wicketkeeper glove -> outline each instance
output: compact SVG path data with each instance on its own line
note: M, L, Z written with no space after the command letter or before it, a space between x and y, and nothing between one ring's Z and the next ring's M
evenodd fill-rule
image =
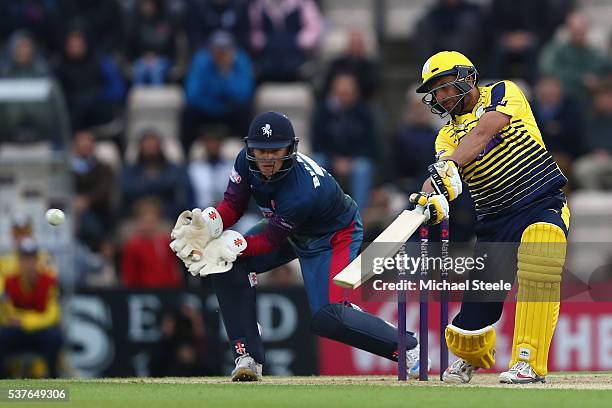
M425 224L430 225L436 225L449 215L449 206L448 202L444 196L439 194L430 194L422 192L417 193L412 193L408 200L416 206L414 210L423 214L426 216Z
M439 194L444 195L449 202L452 201L460 195L462 191L462 182L457 165L454 161L448 160L441 160L429 166L428 170L431 176L431 183L436 193Z
M217 238L210 241L203 250L200 257L199 253L188 259L185 263L190 273L194 276L199 276L203 277L210 274L227 272L231 269L238 256L248 247L245 238L238 232L231 230L226 230Z
M220 215L214 207L208 207L203 211L198 208L191 211L183 211L179 216L175 226L171 233L172 242L170 244L171 249L176 253L178 257L184 261L195 251L201 253L210 240L219 237L223 229L223 223Z

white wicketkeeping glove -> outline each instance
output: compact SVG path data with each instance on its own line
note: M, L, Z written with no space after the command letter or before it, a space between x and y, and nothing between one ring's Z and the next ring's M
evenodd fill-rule
M170 244L171 249L176 253L179 258L185 262L194 251L201 253L210 240L219 237L223 229L223 223L220 215L214 207L208 207L203 211L198 208L191 211L185 211L181 213L171 234L173 240Z
M226 230L217 239L212 239L204 249L201 256L198 260L193 259L189 260L188 270L194 276L199 276L203 277L210 274L227 272L232 268L233 262L237 259L238 255L246 249L247 245L245 238L238 232L231 230Z

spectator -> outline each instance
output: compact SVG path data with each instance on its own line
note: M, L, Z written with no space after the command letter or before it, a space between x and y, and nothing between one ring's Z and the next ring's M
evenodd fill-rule
M111 53L119 48L123 38L122 22L121 8L116 0L61 0L60 14L62 17L62 26L67 22L69 26L77 23L88 28L91 37L90 38L92 44L96 44L96 48L103 53Z
M325 96L329 91L332 79L337 75L344 72L350 73L357 79L360 89L360 93L365 99L370 100L376 93L380 85L380 68L377 61L367 55L364 35L360 30L354 29L349 33L348 45L343 54L331 62L326 76L324 88Z
M570 38L566 41L553 41L543 49L540 59L540 74L558 76L568 97L578 100L586 104L590 98L591 92L595 90L600 81L612 71L611 60L588 44L588 20L584 14L577 12L569 16L565 25Z
M490 37L493 41L492 58L490 72L492 78L522 78L534 84L537 76L537 59L541 38L540 28L544 25L542 19L547 15L548 7L545 1L521 0L493 0L487 21L490 25Z
M35 38L37 43L43 45L43 48L49 48L54 45L53 41L59 15L57 1L41 0L30 0L26 1L0 1L0 8L0 41L2 43L17 30L24 29L32 33Z
M398 186L403 192L408 193L422 190L422 180L428 176L428 165L432 163L435 155L434 144L438 131L433 127L432 116L429 111L429 107L423 103L418 95L410 93L409 102L401 125L398 131L393 150L393 157L398 179Z
M227 186L233 163L221 156L221 150L223 142L223 133L222 129L213 129L205 129L200 138L200 142L206 152L205 156L198 160L193 161L188 167L188 172L190 180L194 190L195 200L195 205L200 208L204 208L215 205L221 201Z
M174 219L186 208L190 208L191 200L191 189L185 169L169 162L162 149L161 136L156 129L148 129L142 132L139 142L139 148L137 162L124 168L121 178L121 190L124 210L130 209L139 199L147 197L154 197L164 203L163 214L169 219Z
M538 82L536 88L536 99L532 105L534 114L542 134L543 140L547 148L553 155L560 168L566 175L571 176L573 160L581 153L582 132L583 128L581 107L564 95L563 87L559 79L555 77L542 77Z
M251 63L246 53L235 45L231 34L224 31L218 31L213 34L210 40L209 50L203 49L195 53L186 81L186 99L187 105L183 115L183 128L182 141L186 153L195 137L195 132L201 125L220 124L227 126L236 135L245 135L249 122L254 86Z
M29 237L20 242L18 249L18 261L16 269L4 278L5 298L1 301L6 303L5 312L0 317L0 378L6 377L3 371L6 359L11 353L26 351L32 351L42 354L46 363L49 376L54 378L58 377L58 356L63 343L61 331L59 327L60 311L58 300L58 290L55 271L47 264L38 263L39 251L36 242Z
M438 0L427 12L419 22L415 31L418 35L418 39L415 43L420 55L419 59L424 61L432 55L443 50L454 50L470 56L472 61L478 61L483 51L483 46L482 42L484 21L480 8L464 0Z
M188 19L190 39L193 47L197 49L205 45L207 40L215 31L222 30L227 31L232 33L237 43L242 49L249 50L250 46L249 37L250 31L247 0L187 0L190 8Z
M322 28L322 17L316 3L312 0L254 0L250 6L249 13L251 25L251 44L256 56L256 67L258 82L273 81L296 81L303 78L302 69L318 42Z
M0 294L2 293L3 285L3 276L5 276L11 271L17 268L18 260L18 249L21 242L27 238L33 238L33 226L32 219L28 216L22 213L16 213L11 220L11 232L13 243L13 250L12 250L0 257ZM48 254L44 251L39 251L39 263L46 263L48 260Z
M132 63L132 79L134 84L139 85L147 84L158 85L166 83L171 69L174 64L176 53L177 32L166 15L163 0L140 0L129 25L127 43L127 57Z
M29 32L20 29L11 35L5 54L0 63L0 77L19 78L24 78L47 77L50 73L49 67L45 59L39 51L35 41Z
M75 196L73 201L74 215L77 222L76 234L79 239L88 245L90 249L97 251L103 239L113 227L114 216L112 205L113 194L116 186L113 171L108 165L100 162L95 155L96 142L93 133L89 130L81 130L76 132L73 142L71 164L71 170L73 175Z
M574 163L574 175L579 188L612 190L612 83L606 82L600 85L595 92L593 106L585 120L583 146L586 153Z
M129 288L177 288L181 286L182 282L180 275L176 256L169 247L170 241L170 235L168 229L164 226L161 216L161 205L158 199L142 199L133 206L133 213L135 221L135 230L132 236L127 239L122 248L121 271L123 284Z
M65 38L63 56L57 69L57 75L65 94L73 128L83 128L113 121L114 109L115 105L123 103L125 92L125 84L118 68L110 57L97 55L90 47L84 31L76 28L69 32Z
M205 324L199 299L191 295L186 295L180 299L176 308L170 313L165 314L161 324L162 336L152 362L152 376L159 377L201 376L220 375L221 369L223 352L220 343L213 332L208 330Z
M374 169L374 163L378 156L378 138L372 112L359 94L359 89L355 76L344 73L336 76L332 81L330 93L327 98L316 110L312 125L313 149L322 165L330 170L341 183L348 181L350 193L362 211L367 208Z

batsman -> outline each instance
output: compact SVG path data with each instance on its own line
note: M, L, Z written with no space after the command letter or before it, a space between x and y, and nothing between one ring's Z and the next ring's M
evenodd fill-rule
M429 217L428 223L436 224L448 215L448 203L462 193L463 181L468 187L476 206L476 252L496 245L500 249L485 269L470 276L488 279L500 277L512 281L518 277L518 292L511 360L506 371L500 374L500 382L518 384L545 382L549 349L559 314L561 273L564 266L570 214L562 188L567 181L545 146L526 97L515 83L505 80L483 86L478 86L478 72L470 60L459 52L444 51L431 56L422 67L422 83L416 91L424 94L423 101L433 113L449 119L439 132L435 144L437 162L429 168L431 175L425 182L422 191L411 195L410 200ZM451 383L469 383L475 370L491 368L495 363L496 332L493 326L501 317L506 291L497 299L484 299L482 293L465 292L459 312L445 330L446 341L450 351L459 357L443 374L443 381Z

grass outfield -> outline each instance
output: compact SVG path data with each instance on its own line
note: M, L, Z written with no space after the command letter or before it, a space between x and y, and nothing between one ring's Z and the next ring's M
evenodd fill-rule
M421 383L413 381L402 384L390 377L268 377L261 383L231 383L225 378L179 378L149 379L145 378L86 380L0 380L0 388L5 396L7 388L68 388L70 401L19 404L10 406L72 407L85 408L102 407L106 408L227 407L269 408L282 407L348 407L352 408L405 407L417 403L424 408L445 407L473 407L482 406L509 407L598 407L609 406L612 396L612 375L599 374L574 374L549 376L549 383L545 385L529 386L500 386L495 383L496 376L482 374L475 384L465 387L443 385L436 381ZM0 401L0 407L9 406L5 399Z

